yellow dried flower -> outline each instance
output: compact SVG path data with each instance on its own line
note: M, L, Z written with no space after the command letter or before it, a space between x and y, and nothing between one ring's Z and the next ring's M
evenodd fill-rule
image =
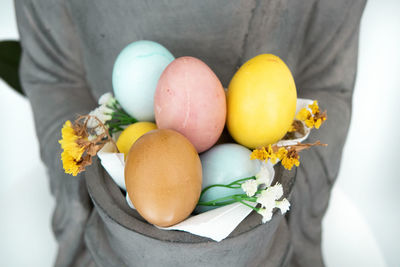
M318 113L319 113L319 108L318 103L316 100L312 102L314 103L310 105L307 106L311 109L312 114L314 115Z
M281 149L280 147L277 153L278 158L281 160L286 156L288 152L286 148L285 147L281 147Z
M275 164L278 158L278 156L273 150L271 144L268 147L267 153L267 157L266 162L269 158L270 159L272 164Z
M283 159L282 160L282 164L286 169L291 170L295 164L296 167L297 165L298 167L300 163L298 159L286 157Z
M77 162L75 158L71 156L72 155L65 151L63 153L62 151L61 158L63 163L63 167L65 171L65 173L71 174L74 176L75 176L79 173L80 169L80 167Z
M65 123L62 129L62 139L58 142L61 144L61 148L64 150L61 155L61 158L63 163L63 167L66 173L72 174L75 177L78 173L80 168L79 163L82 159L82 155L86 149L80 145L76 142L82 137L76 134L72 126L72 124L68 119Z
M256 149L255 148L252 152L250 156L250 159L253 160L255 159L262 160L262 161L266 159L267 155L267 153L264 147L262 148Z
M310 118L304 121L306 125L308 128L313 128L314 126L314 122L315 124L314 119L315 118L311 117Z
M319 107L317 101L314 101L313 104L308 105L308 108L311 109L311 112L306 108L301 109L297 115L296 114L296 118L304 122L307 127L310 128L314 128L314 126L317 130L326 119L326 112L320 113Z
M320 125L321 127L322 121L319 117L319 120L318 118L314 125L315 128L318 129L319 129Z
M281 160L282 165L283 165L286 169L291 170L294 165L298 167L300 163L299 159L300 157L295 148L288 150L287 152Z
M300 157L299 152L305 149L308 149L315 146L327 146L326 144L322 144L319 140L314 143L310 143L306 144L298 143L294 145L279 146L275 144L276 145L269 145L266 150L265 147L253 150L251 155L251 159L256 159L268 161L270 159L273 164L275 164L276 160L280 158L282 166L290 171L294 166L300 166L300 160L299 162ZM325 112L324 114L320 115L326 116ZM323 117L319 117L323 121Z
M278 159L278 155L273 150L271 145L269 145L267 149L264 147L257 149L253 150L253 151L250 156L250 157L252 160L256 159L264 161L268 161L270 158L271 162L271 163L275 164L277 159Z
M299 166L300 162L299 161L300 156L298 154L295 148L289 149L289 150L285 147L280 147L279 150L277 146L271 147L273 146L269 145L266 150L265 147L253 150L252 154L251 155L251 159L256 159L263 160L267 161L270 160L272 164L275 164L278 159L281 160L282 165L286 168L286 169L291 170L293 166Z
M311 113L310 112L307 108L304 108L300 110L296 116L297 119L302 121L306 121L307 120L311 117Z

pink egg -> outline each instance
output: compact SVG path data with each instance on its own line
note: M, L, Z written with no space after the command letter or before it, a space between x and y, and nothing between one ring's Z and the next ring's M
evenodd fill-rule
M198 59L193 57L180 57L171 62L164 71L160 78L155 92L154 105L155 117L158 128L163 129L172 129L179 132L189 139L199 153L208 149L216 143L223 130L226 118L226 100L224 91L221 83L215 74L205 63Z

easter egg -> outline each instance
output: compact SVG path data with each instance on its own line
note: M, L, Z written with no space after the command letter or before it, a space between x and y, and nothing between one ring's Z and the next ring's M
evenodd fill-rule
M286 133L293 121L295 115L297 94L294 80L289 69L283 61L277 56L270 54L263 54L255 57L246 62L235 74L230 83L228 88L227 101L227 128L235 141L249 148L254 148L275 143L281 139Z
M138 122L133 124L132 124L122 131L116 143L117 146L120 153L124 153L126 158L129 151L129 150L135 141L144 134L152 130L157 129L157 125L151 122Z
M202 180L202 172L200 159L193 145L182 135L176 131L165 129L159 129L148 132L141 137L132 145L127 157L125 167L125 181L130 200L142 217L152 224L162 227L170 226L180 222L189 216L194 209L200 196Z
M260 163L258 160L251 160L250 157L251 151L245 147L238 144L234 144L223 144L215 146L208 151L202 154L200 157L202 165L203 179L202 189L214 184L228 184L236 180L253 176L259 171ZM203 194L200 201L209 201L235 194L243 194L244 192L241 188L237 189L232 189L220 187L215 187L210 189ZM196 211L199 212L203 212L218 207L210 206L197 206Z
M118 56L115 62L112 75L112 83L116 99L127 113L140 121L154 121L154 94L159 77L167 65L174 60L174 56L164 47L156 42L141 40L132 43L125 47Z
M157 86L154 103L155 113L155 117L158 128L163 129L172 129L181 133L190 140L199 153L208 149L216 143L223 130L226 118L226 100L224 91L221 83L218 78L214 73L205 63L198 59L193 57L182 57L174 60L164 71L161 76Z

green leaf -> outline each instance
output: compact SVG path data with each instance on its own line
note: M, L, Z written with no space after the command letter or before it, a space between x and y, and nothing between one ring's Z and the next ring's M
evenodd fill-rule
M8 41L0 41L0 78L4 80L7 84L21 94L24 95L24 93L22 90L19 78L19 66L21 54L21 47L19 41L6 40Z

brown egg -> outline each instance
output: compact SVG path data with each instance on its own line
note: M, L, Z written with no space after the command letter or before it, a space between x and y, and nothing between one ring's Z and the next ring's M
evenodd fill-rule
M187 138L176 131L165 129L151 131L144 135L136 141L129 151L126 161L125 170L125 181L128 194L133 204L142 217L152 224L163 227L171 226L182 221L188 217L194 209L198 201L201 192L202 180L202 169L200 159L193 145L189 142Z

